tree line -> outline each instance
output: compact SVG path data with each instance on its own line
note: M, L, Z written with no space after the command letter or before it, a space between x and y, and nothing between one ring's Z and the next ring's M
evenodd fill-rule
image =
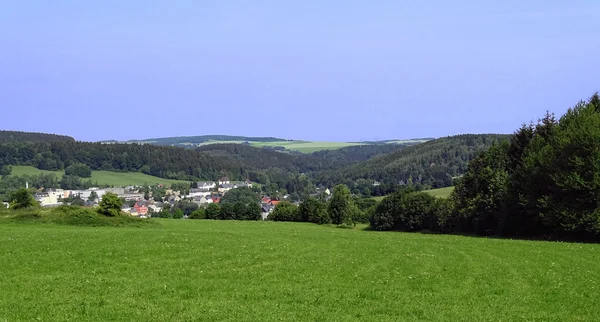
M73 142L76 140L69 136L53 134L42 133L34 132L10 131L4 130L0 130L0 143L30 142Z
M553 114L548 113L536 123L525 124L512 135L508 141L501 141L479 154L471 161L465 174L457 180L455 190L448 200L436 199L425 194L406 190L400 191L384 199L377 208L371 220L371 226L377 230L392 230L415 231L425 229L445 233L461 233L531 238L582 240L600 241L600 99L597 94L586 101L582 101L557 120Z

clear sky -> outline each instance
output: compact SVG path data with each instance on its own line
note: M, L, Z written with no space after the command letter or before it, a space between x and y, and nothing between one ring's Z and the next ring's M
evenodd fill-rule
M285 137L294 139L344 141L441 136L465 133L512 133L521 123L539 118L547 109L561 114L572 105L600 90L600 0L415 1L387 0L373 1L332 0L326 1L262 1L192 0L186 1L114 0L94 1L68 0L1 0L0 5L0 129L6 129L67 134L80 140L127 139L189 135L218 134Z

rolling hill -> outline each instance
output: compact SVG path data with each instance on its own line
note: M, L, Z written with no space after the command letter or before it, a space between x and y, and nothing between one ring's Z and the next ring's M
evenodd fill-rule
M510 135L494 134L466 134L437 139L413 146L408 147L333 171L326 171L316 174L315 182L326 185L342 182L352 186L356 180L361 179L377 180L389 185L396 185L402 182L406 183L410 181L429 185L436 189L453 185L453 177L463 174L466 170L467 164L476 154L501 140L508 139Z
M130 185L143 185L162 184L169 185L173 183L184 182L180 180L173 180L161 178L137 172L120 172L97 170L99 171L92 171L92 174L91 178L84 178L84 180L90 179L93 183L97 183L101 185L107 185L119 187L122 187ZM31 166L12 166L12 175L16 175L20 176L25 175L32 175L36 176L40 174L54 174L59 180L64 174L63 170L50 171L48 170L41 170Z
M402 140L388 140L376 141L354 142L337 142L315 141L294 140L271 137L254 137L223 135L203 135L201 136L189 136L175 137L155 138L140 140L132 140L120 142L113 140L102 141L101 143L131 143L173 146L187 148L195 148L207 145L218 144L240 144L271 149L282 152L301 153L312 153L317 151L332 150L353 146L370 145L383 145L387 144L414 145L425 142L433 138L425 138Z
M71 137L63 135L51 134L46 133L32 132L14 131L0 130L0 143L30 142L75 142L75 139Z

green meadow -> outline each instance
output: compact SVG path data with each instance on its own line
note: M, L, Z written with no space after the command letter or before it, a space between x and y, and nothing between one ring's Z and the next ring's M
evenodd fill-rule
M268 146L282 146L289 150L298 151L302 153L310 153L322 150L332 150L350 146L363 145L362 143L336 142L321 142L299 141L276 141L272 142L252 142L252 145L257 147Z
M301 223L174 220L157 220L157 224L132 227L85 227L0 221L0 321L353 321L594 321L600 316L600 258L600 245L494 239L413 233L377 232Z
M91 178L83 178L86 180L91 179L93 183L98 182L98 184L116 186L138 185L151 184L170 184L183 181L165 179L137 172L124 172L102 171L92 171L92 175ZM53 173L59 178L64 175L64 171L53 171L41 170L31 166L12 166L12 175L37 175L43 173Z
M452 185L451 187L447 187L434 189L426 190L422 191L428 193L436 197L444 198L448 198L453 191L454 191L454 187ZM378 201L379 201L383 200L386 196L380 196L372 198Z

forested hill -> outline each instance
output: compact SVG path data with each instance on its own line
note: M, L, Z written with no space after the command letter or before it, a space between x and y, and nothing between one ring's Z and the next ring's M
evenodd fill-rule
M52 134L33 132L11 131L4 130L0 130L0 143L28 142L73 142L76 140L71 137L62 135Z
M508 139L511 135L491 134L467 134L442 138L409 147L334 171L326 171L316 174L315 181L320 184L330 186L336 183L345 183L351 186L361 185L368 186L373 179L380 182L385 186L394 186L402 182L426 185L434 187L442 187L452 185L452 178L463 174L466 170L468 162L480 152L490 147L493 143ZM369 184L362 179L370 180Z
M201 146L194 150L203 152L215 157L221 157L231 159L239 162L249 167L258 169L281 168L291 171L297 171L301 172L314 171L321 169L320 159L306 155L294 155L273 150L232 143L228 144L212 144Z
M68 142L32 143L28 142L0 144L0 165L29 165L46 170L60 170L73 163L82 163L87 165L93 170L106 170L140 172L164 178L186 180L201 179L214 180L221 176L228 176L232 179L246 179L247 169L239 162L230 158L224 158L214 157L202 152L174 147L133 144L110 144L79 142Z
M273 150L237 144L211 144L196 148L196 150L207 153L213 156L226 157L236 160L247 166L258 169L281 168L302 173L336 169L370 159L370 158L402 149L405 146L398 144L364 145L347 147L331 150L325 150L319 151L309 154L291 154L279 152Z

